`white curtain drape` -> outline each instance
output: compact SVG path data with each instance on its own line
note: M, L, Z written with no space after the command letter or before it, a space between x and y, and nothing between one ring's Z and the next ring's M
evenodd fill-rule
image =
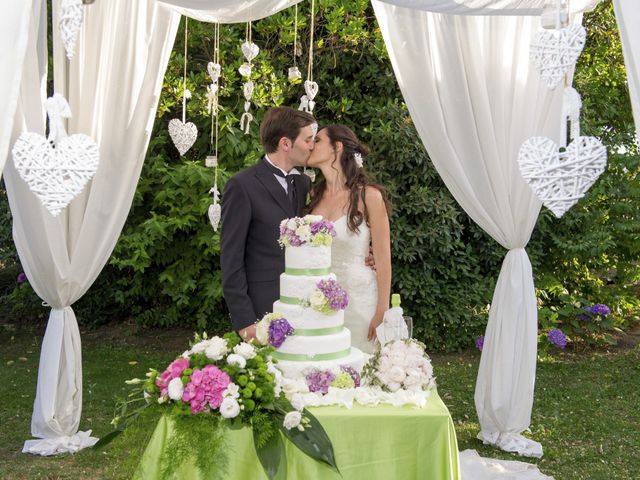
M23 66L29 38L30 24L34 16L38 19L42 2L35 0L26 0L18 2L4 2L2 13L0 17L0 45L4 46L0 51L0 100L0 151L0 176L4 166L9 148L23 75Z
M52 308L42 346L31 429L33 436L44 439L26 441L24 451L44 455L77 450L96 442L87 432L78 432L82 403L82 378L80 336L75 316L70 306L86 292L108 260L127 216L145 155L152 128L163 78L180 17L161 4L123 0L112 0L108 2L97 2L87 7L75 57L68 63L61 47L56 29L54 33L54 89L68 98L73 116L67 123L68 134L87 133L99 143L101 160L98 172L82 194L57 219L49 215L16 172L11 161L6 164L5 175L8 196L13 215L13 236L22 265L33 288ZM23 129L44 133L41 122ZM27 101L34 91L22 90L21 101ZM54 25L56 25L59 0L54 0ZM15 138L23 128L15 128Z
M251 21L267 17L293 5L300 2L302 0L216 0L214 3L210 0L157 0L163 3L173 6L174 11L199 21L214 23L235 23Z
M544 7L548 4L550 0L378 0L381 2L405 8L448 14L465 15L540 15ZM601 0L570 0L569 5L571 14L593 9ZM631 3L635 0L627 0Z
M374 1L374 8L394 70L414 123L439 174L462 208L507 251L493 297L477 381L475 399L481 427L480 439L506 450L532 456L542 456L541 444L524 439L520 434L529 427L534 392L537 340L537 312L531 266L525 249L540 210L540 203L520 175L517 163L517 153L522 142L530 136L543 135L559 141L562 90L551 91L544 86L529 61L529 46L532 35L539 29L539 17L459 16L417 11Z
M640 29L637 28L640 23L640 6L637 0L614 0L613 4L621 39L632 106L636 131L636 138L640 138L639 131L640 133Z

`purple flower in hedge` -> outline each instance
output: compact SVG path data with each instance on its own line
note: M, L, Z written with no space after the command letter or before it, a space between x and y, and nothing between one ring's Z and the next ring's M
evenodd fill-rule
M17 275L16 282L19 284L26 282L28 280L26 274L23 272L21 272Z
M602 304L596 304L586 310L593 315L601 315L606 316L610 314L611 312L610 308L606 305Z
M352 367L347 365L343 365L340 367L342 371L348 373L354 381L354 386L358 388L361 384L361 380L360 376L356 370Z
M276 348L280 347L286 339L286 338L294 333L294 329L285 318L280 318L272 321L269 325L269 333L268 338L269 344Z
M566 347L567 341L566 337L564 333L561 329L555 329L551 330L548 334L548 341L559 348L563 349Z
M484 337L485 336L481 335L475 340L475 345L477 349L481 352L482 352L484 343Z
M330 371L326 371L315 369L305 375L305 380L308 386L310 392L319 392L323 394L327 394L329 386L335 377Z

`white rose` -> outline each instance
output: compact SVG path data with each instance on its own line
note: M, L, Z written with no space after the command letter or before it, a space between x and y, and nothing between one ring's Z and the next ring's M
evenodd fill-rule
M407 375L404 381L404 385L408 387L413 386L421 386L423 376L421 372L416 370L411 369L407 371Z
M298 411L291 411L286 414L283 422L283 426L288 430L290 430L299 426L302 419L302 414Z
M322 220L324 218L320 215L314 215L310 214L303 217L306 222L312 223L317 222Z
M227 387L223 393L224 398L225 397L238 398L239 396L239 387L238 385L234 383L230 383Z
M199 353L203 353L206 349L208 345L208 340L204 340L192 346L191 351L191 352L195 354Z
M404 369L398 366L394 366L394 367L390 369L388 373L388 377L394 382L396 382L400 383L405 380L406 375Z
M309 239L311 235L311 230L309 225L305 224L304 224L300 226L295 230L296 235L301 238L299 239L305 240Z
M233 398L227 396L222 402L219 408L221 416L224 418L235 418L240 412L240 406L238 402Z
M261 345L265 345L268 343L269 329L270 322L266 320L262 320L256 324L255 334L257 340Z
M409 354L418 356L422 357L424 353L423 349L418 344L411 342L408 347L408 352Z
M168 395L170 399L176 401L181 399L184 391L184 387L181 379L182 378L178 377L171 380L168 385Z
M399 390L401 388L401 384L397 382L390 382L386 384L386 385L391 392L395 392Z
M181 357L187 359L185 358L189 358L191 354L191 351L187 350L182 353Z
M322 308L325 302L325 297L321 290L317 289L312 292L312 293L309 298L309 300L311 307L318 309L318 308Z
M248 360L254 358L256 355L256 351L254 347L250 344L245 342L243 342L234 347L233 351L237 354L243 357Z
M246 365L246 360L243 356L236 354L230 354L227 358L227 363L230 365L236 365L240 368L244 368Z
M407 361L406 357L404 353L399 351L392 351L389 357L394 366L403 366L407 365Z
M286 224L287 228L291 230L295 230L296 229L298 225L295 219L296 218L292 218L288 220Z
M386 356L382 356L380 359L379 365L379 369L381 372L385 372L392 368L393 364L390 358Z
M207 341L208 344L205 349L205 354L209 359L214 360L219 360L223 358L228 352L228 348L226 340L222 338L216 336Z
M293 408L298 411L302 411L304 408L304 401L302 395L298 393L296 393L291 397L290 402Z

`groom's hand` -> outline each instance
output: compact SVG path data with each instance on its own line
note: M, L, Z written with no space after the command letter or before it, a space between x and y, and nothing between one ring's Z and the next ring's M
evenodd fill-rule
M249 326L242 329L238 332L242 339L247 342L251 340L255 340L256 338L256 333L255 324L253 324Z
M376 271L375 259L374 258L373 253L371 248L370 247L369 255L365 258L364 262L366 266L371 268L374 271Z

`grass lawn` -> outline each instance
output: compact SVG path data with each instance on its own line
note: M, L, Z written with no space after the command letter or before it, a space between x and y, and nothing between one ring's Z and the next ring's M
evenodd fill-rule
M482 445L475 437L479 429L473 401L474 387L480 353L470 351L457 355L434 355L433 360L441 397L450 409L456 427L459 449L473 448L484 456L528 461L537 464L542 472L561 480L580 479L604 480L640 478L640 344L615 351L576 355L564 353L539 359L530 437L543 444L545 456L540 460L519 458ZM16 330L0 325L0 360L4 368L0 372L0 382L3 386L0 412L0 479L130 479L155 425L156 415L145 415L136 425L102 451L84 450L77 454L54 457L39 457L20 453L24 440L30 439L30 420L35 392L40 346L44 331L40 328ZM98 438L109 432L115 396L126 391L124 380L144 374L149 366L161 368L186 348L191 333L185 330L158 331L141 330L134 326L121 325L82 332L84 385L81 430L91 429Z

